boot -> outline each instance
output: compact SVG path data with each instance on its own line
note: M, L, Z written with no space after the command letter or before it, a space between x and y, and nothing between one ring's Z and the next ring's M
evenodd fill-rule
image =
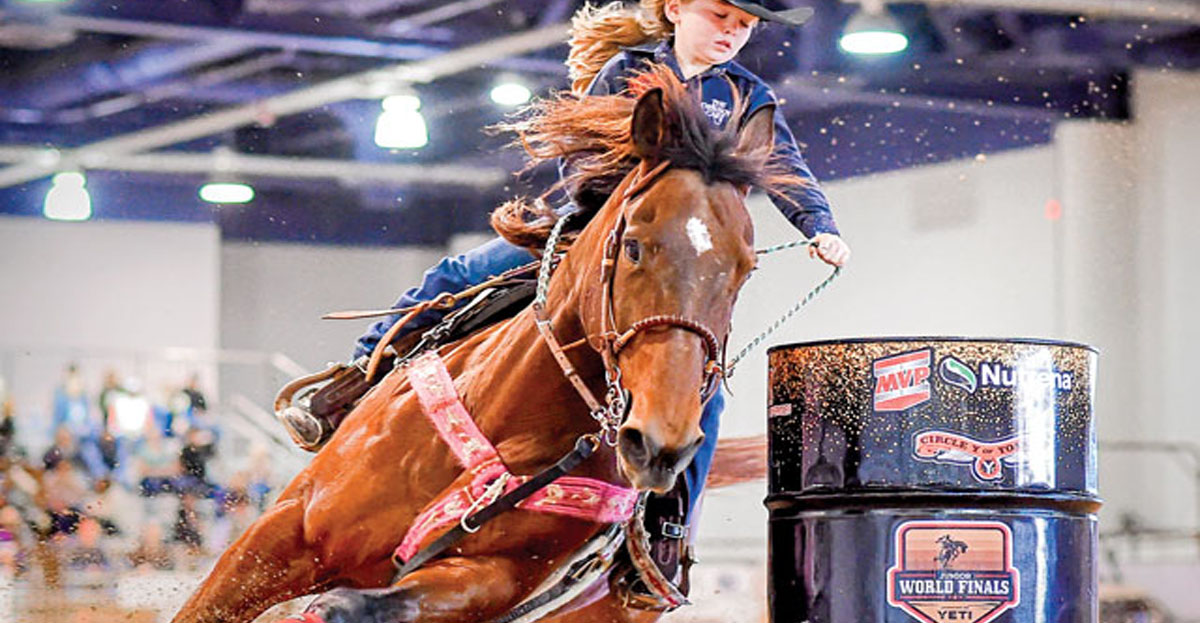
M349 364L338 364L319 374L294 381L283 389L276 401L276 415L295 443L303 449L312 452L318 451L328 440L347 415L378 379L368 380L365 372L369 358L364 356ZM381 369L388 370L396 357L389 354L381 360ZM376 373L377 377L381 378L386 375Z
M686 598L690 589L690 570L695 561L694 552L688 536L688 488L685 478L680 477L672 491L661 495L651 494L646 501L642 522L648 542L648 552L661 577L674 586L678 593ZM668 611L672 607L649 587L626 549L622 558L623 569L610 575L610 587L627 607L657 611ZM627 533L627 539L638 538L636 534Z

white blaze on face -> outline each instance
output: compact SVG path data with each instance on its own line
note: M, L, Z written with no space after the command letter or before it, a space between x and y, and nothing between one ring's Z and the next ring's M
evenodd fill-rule
M708 229L704 222L698 218L693 217L688 220L686 226L686 230L689 238L698 256L699 256L713 248L711 237Z

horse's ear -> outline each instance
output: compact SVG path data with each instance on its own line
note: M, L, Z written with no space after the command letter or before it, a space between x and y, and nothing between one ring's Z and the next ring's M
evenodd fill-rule
M637 156L642 159L648 159L654 157L658 152L663 139L665 116L663 105L663 93L661 88L655 88L646 92L639 98L634 110L631 123L631 135Z
M775 105L767 105L758 109L741 128L739 132L736 153L765 164L774 150L775 135L774 128L774 121Z

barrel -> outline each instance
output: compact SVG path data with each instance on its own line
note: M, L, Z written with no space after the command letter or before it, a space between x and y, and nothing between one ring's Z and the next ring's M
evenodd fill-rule
M1089 623L1097 620L1097 468L1093 410L1096 351L1087 345L1046 340L909 337L808 342L771 348L768 393L770 610L772 623L1030 622Z

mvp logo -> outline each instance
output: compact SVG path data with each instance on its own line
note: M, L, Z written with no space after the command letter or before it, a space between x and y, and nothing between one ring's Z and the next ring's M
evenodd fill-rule
M887 573L887 597L889 605L901 609L921 623L942 623L946 621L968 621L972 623L988 623L1020 603L1018 571L1012 565L1012 536L1007 524L991 521L938 521L918 520L901 523L895 530L895 563Z
M874 411L901 411L928 401L931 396L931 387L930 383L932 354L931 349L922 349L873 361L873 375L875 379L874 398Z

